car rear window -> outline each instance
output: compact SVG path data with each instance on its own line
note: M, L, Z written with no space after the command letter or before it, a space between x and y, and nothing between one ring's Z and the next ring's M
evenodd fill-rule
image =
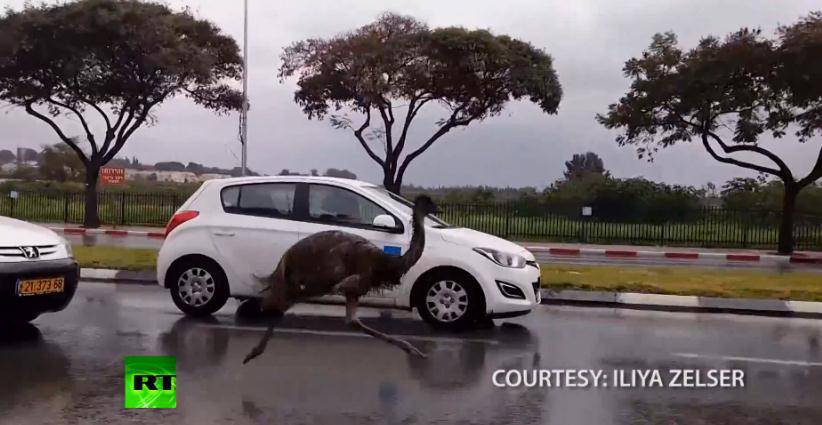
M223 208L227 213L240 214L268 217L277 217L287 218L292 216L294 207L294 198L297 184L289 183L261 183L226 187L221 193Z

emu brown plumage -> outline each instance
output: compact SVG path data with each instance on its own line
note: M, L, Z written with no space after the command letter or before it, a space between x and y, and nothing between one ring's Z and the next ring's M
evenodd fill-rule
M266 279L267 287L261 305L262 311L272 315L271 322L262 338L243 360L244 364L263 353L277 323L284 313L293 305L308 298L331 294L342 294L346 300L346 322L367 334L395 345L412 354L425 357L419 350L406 341L390 336L366 326L357 318L356 313L359 298L373 289L394 287L400 284L401 277L419 260L425 246L424 217L435 211L434 203L426 196L420 196L415 199L412 217L412 238L407 252L400 256L387 254L364 238L347 232L335 231L320 232L304 238L286 251L272 275Z

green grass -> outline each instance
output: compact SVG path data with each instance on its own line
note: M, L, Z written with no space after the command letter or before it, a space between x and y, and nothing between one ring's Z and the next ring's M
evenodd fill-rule
M543 287L554 289L572 289L683 295L710 296L714 297L822 301L822 273L765 271L761 270L715 269L683 267L637 267L552 265L542 265L542 277Z
M158 251L155 249L145 249L129 248L106 246L73 246L74 256L83 268L98 268L143 271L153 271L156 266L156 260Z

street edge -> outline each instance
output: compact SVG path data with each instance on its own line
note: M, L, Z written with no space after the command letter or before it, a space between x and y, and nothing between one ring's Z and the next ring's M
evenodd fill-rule
M543 288L540 292L542 299L542 304L568 304L648 310L715 313L722 313L793 317L822 318L822 302L795 301L771 299L750 299L671 295L619 292L572 290L561 290L557 291Z
M540 292L542 304L572 304L599 307L610 307L648 310L705 312L817 318L822 318L822 302L790 301L771 299L747 299L632 293L608 292L602 291L564 290L557 291L543 288ZM81 268L81 279L91 281L114 281L125 284L157 285L156 278L152 272L88 268ZM334 304L343 302L341 297L328 296L313 301ZM368 297L374 303L389 306L390 302L380 301L380 297Z

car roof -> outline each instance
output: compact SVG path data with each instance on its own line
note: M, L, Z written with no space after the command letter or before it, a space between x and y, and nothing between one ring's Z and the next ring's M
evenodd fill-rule
M213 184L218 184L221 186L228 186L238 184L263 183L327 183L344 186L367 187L377 187L372 183L358 180L342 178L321 176L249 176L245 177L240 177L210 180L206 182Z

